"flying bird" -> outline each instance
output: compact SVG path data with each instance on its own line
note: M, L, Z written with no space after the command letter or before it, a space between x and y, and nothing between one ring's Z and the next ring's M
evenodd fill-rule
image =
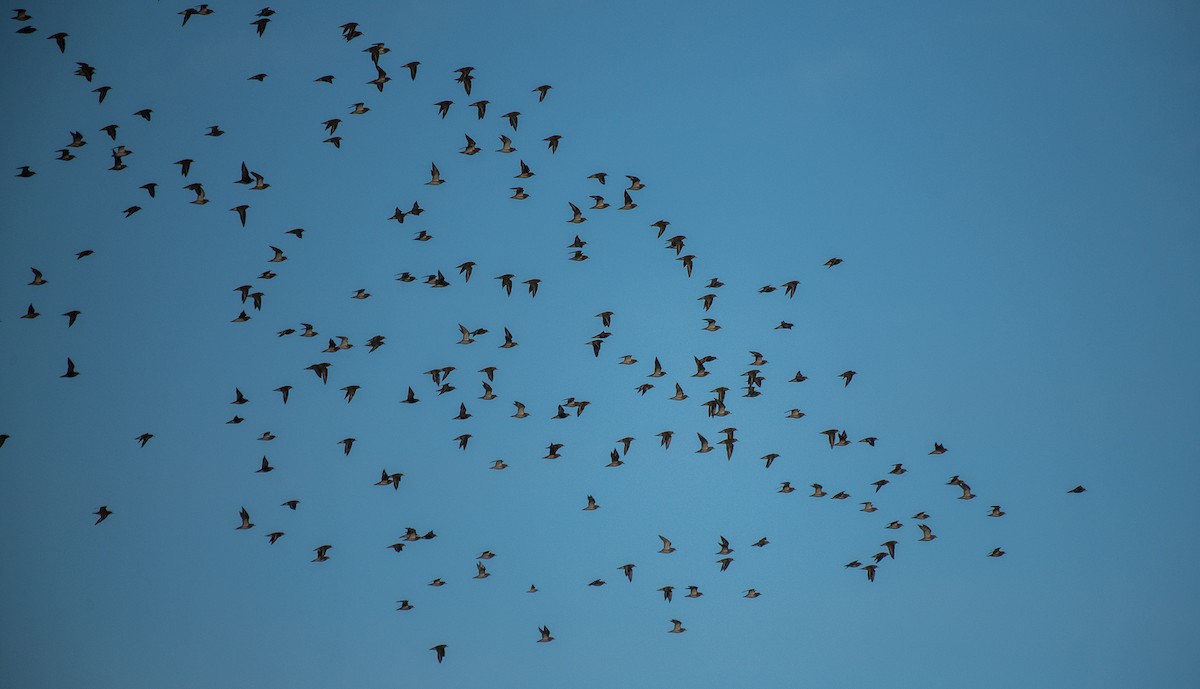
M234 530L243 530L252 528L254 524L250 522L250 516L245 507L241 507L240 513L241 524Z

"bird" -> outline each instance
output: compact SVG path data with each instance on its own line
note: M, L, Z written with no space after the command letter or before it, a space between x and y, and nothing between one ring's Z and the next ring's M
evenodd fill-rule
M538 630L542 638L538 639L538 643L549 642L553 641L554 639L550 632L549 628L545 626L538 627Z
M587 497L587 505L582 509L585 511L593 511L599 509L599 506L596 502L593 496L589 495Z
M448 100L444 100L434 104L434 105L438 107L438 111L441 118L444 119L448 113L450 107L453 103L453 101Z
M292 386L286 385L275 389L275 391L280 392L283 400L283 403L286 404L288 399L290 390L291 390Z
M703 596L703 593L699 591L698 586L688 585L689 592L685 597L692 598L697 598Z
M518 124L518 119L521 113L516 111L512 111L501 116L506 119L514 131L517 130Z
M548 91L553 87L547 84L544 84L532 89L533 92L537 92L539 95L538 101L540 102L544 101Z
M843 263L843 259L835 257L833 257L823 264L827 267L833 267L839 264Z
M561 135L552 135L543 139L548 143L548 148L552 154L556 153L559 143L561 139Z
M726 557L721 559L717 561L721 566L720 571L722 572L726 571L734 559L735 558L730 557Z
M1081 485L1077 485L1077 486L1067 491L1067 493L1078 494L1086 492L1086 488Z
M856 374L858 372L851 370L846 370L838 376L844 379L844 387L848 386L850 382Z
M281 504L281 506L285 506L294 511L295 511L300 501L292 499L294 500L289 500Z
M439 644L429 649L436 652L436 657L439 664L444 660L447 644ZM414 72L415 75L415 69Z
M755 589L752 588L747 590L743 597L753 599L763 595Z
M67 357L67 371L60 377L67 378L71 378L75 377L79 375L71 358Z
M866 571L868 580L870 582L874 582L875 578L875 574L878 567L875 563L861 567Z
M91 514L98 515L98 519L96 520L94 524L97 525L102 522L110 516L113 512L108 509L106 505L101 505L97 511Z
M633 191L637 191L645 188L645 186L638 177L630 175L625 175L630 181L630 185L626 190Z
M264 455L261 461L261 467L254 473L267 473L272 471L276 468L269 465L268 458Z
M662 542L663 547L657 552L667 554L675 552L676 550L672 545L671 541L665 537L661 535L657 536Z
M930 527L925 524L919 524L918 527L922 533L922 537L918 540L923 541L932 541L937 537L931 531Z
M333 547L333 546L326 544L313 549L317 554L313 561L314 562L324 562L330 559L327 555L327 551Z
M583 216L579 208L575 204L568 202L568 204L572 211L573 217L566 222L577 224L584 222L588 219Z
M587 585L589 586L596 587L600 587L605 585L607 583L601 579L595 579Z
M349 455L356 438L350 437L341 440L337 442L343 446L344 455Z
M633 569L637 566L633 564L626 564L616 568L623 570L629 582L632 582L633 576Z
M996 547L989 553L988 557L1000 557L1005 555L1005 551L1000 548L1001 547Z
M443 184L445 182L441 178L440 172L436 164L431 164L431 180L425 184L428 185L434 185L434 186Z
M673 626L673 628L667 632L670 633L681 633L687 630L683 627L681 621L672 618L671 622Z
M486 568L482 562L476 562L477 574L473 578L477 579L481 579L489 577L491 575L487 572Z
M254 524L250 522L250 516L245 507L241 507L240 513L241 524L235 530L243 530L252 528Z
M786 494L794 491L795 489L789 481L781 482L781 486L778 492Z
M675 432L668 430L655 434L660 437L660 446L668 450L674 433Z
M946 453L947 449L940 443L934 442L934 449L927 454L934 455L938 455Z
M149 433L144 433L134 439L140 444L140 447L145 447L149 440L153 438L155 434Z
M281 531L277 531L267 534L266 536L269 540L269 544L273 544L280 538L286 534Z
M822 485L814 483L810 485L814 490L810 497L814 497L818 498L823 497L828 494L823 490Z
M81 313L79 310L73 310L66 312L61 315L68 317L68 328L74 325L77 318Z
M669 603L672 601L674 587L669 585L656 589L664 594L664 600Z

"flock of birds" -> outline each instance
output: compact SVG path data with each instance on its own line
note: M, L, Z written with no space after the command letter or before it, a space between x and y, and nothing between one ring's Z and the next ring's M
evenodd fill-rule
M638 195L649 186L636 175L612 175L598 170L582 181L592 185L591 206L564 199L563 221L577 227L588 220L586 213L600 212L613 207L604 197L611 177L629 181L619 189L622 203L613 210L630 211L638 208ZM749 351L750 361L739 386L714 385L700 404L709 419L719 419L732 414L730 394L737 390L744 399L762 396L768 359L759 351ZM244 323L260 317L266 292L263 286L284 270L289 252L273 244L263 259L272 266L233 290L237 314L231 322ZM447 365L419 373L432 381L421 393L409 385L399 402L417 406L425 395L443 396L456 390L458 367ZM327 345L310 347L318 360L306 367L326 386L337 367L334 357L357 346L346 336L326 337ZM844 563L844 568L862 571L867 582L874 582L881 566L895 559L901 540L897 535L881 541L876 552ZM878 480L862 488L870 499L857 501L862 512L872 513L882 509L886 488L909 471L903 463L894 463ZM741 439L735 426L726 426L714 442L697 432L693 452L702 455L718 450L730 462ZM610 356L606 347L619 314L606 310L595 315L599 322L598 333L580 341L595 360ZM375 78L365 83L383 93L392 78L385 66L390 49L379 41L364 48ZM126 160L136 152L120 142L122 125L113 122L97 129L111 140L111 171L120 172L134 167ZM813 433L815 443L826 444L831 451L854 444L874 448L878 439L872 435L852 439L847 429L830 428ZM703 312L703 330L715 331L723 327L708 315L725 284L715 276L703 284L704 293L697 297ZM542 402L551 419L581 418L591 401L571 396L560 401ZM686 252L688 238L681 233L665 237L665 246L690 280L698 257ZM517 282L517 275L506 272L494 277L495 287L511 297L516 284L524 285L530 298L536 298L543 279L534 277ZM233 182L252 192L268 191L272 186L263 174L242 162ZM642 396L659 389L656 381L669 375L659 357L654 356L643 381L632 392ZM318 343L321 336L312 323L287 324L273 334L280 339L294 337ZM57 161L70 161L81 156L89 135L82 130L70 132L70 142L57 151ZM437 538L435 531L410 528L399 538L385 547L399 553L412 544ZM617 439L605 467L622 467L636 439L630 435ZM500 399L494 388L501 366L480 368L483 402ZM855 500L850 488L829 489L813 481L810 499ZM490 330L459 323L457 346L477 345ZM925 544L938 538L929 524L930 514L922 511L910 515L921 535L911 540ZM715 562L723 573L734 563L734 548L724 536L718 536ZM452 71L454 84L469 98L475 85L474 67L465 66ZM385 219L401 224L426 212L416 201L398 207ZM344 139L338 133L343 118L335 117L323 121L324 143L340 149ZM206 3L180 10L183 26L203 20L216 11ZM179 186L195 195L189 203L200 206L210 203L209 191L201 181L187 181ZM525 107L535 107L552 97L552 85L540 84L529 90ZM766 284L756 290L766 295L780 290L787 299L795 298L800 281L791 280L778 285ZM404 473L384 468L375 485L400 491ZM695 371L687 376L698 381L711 375L706 366L717 360L714 355L692 356ZM263 7L250 22L259 37L264 36L276 11ZM576 233L565 260L579 262L587 260L587 241ZM476 580L489 578L488 564L498 555L487 549L476 556ZM19 8L12 19L21 24L16 33L30 35L37 32L29 12ZM423 284L435 289L451 287L452 281L440 269L424 276ZM967 501L977 498L971 486L957 475L945 482L962 493L956 499ZM227 424L243 424L240 409L251 400L237 387L230 403L238 409ZM251 204L241 203L230 208L241 226L255 222ZM473 260L459 264L454 282L469 283L479 265ZM79 60L75 73L90 85L102 73L98 68ZM250 531L258 528L246 506L237 511L236 531ZM449 98L433 103L430 116L445 119L458 103ZM357 23L349 22L340 26L342 40L349 43L365 35ZM335 545L327 543L314 546L313 563L330 562ZM522 112L512 109L499 116L517 138ZM418 60L399 66L410 82L426 75ZM519 159L514 178L522 185L536 174L524 159ZM444 177L435 161L431 166L427 185L434 188L453 181ZM518 337L506 327L496 349L509 350L519 347ZM375 334L361 344L371 354L387 344L387 335ZM558 151L564 137L553 133L539 138L551 155ZM69 50L68 33L59 32L46 36L62 54ZM843 387L849 387L859 373L849 369L838 373L828 372L828 381L840 378ZM477 120L484 120L492 101L481 99L469 103ZM459 154L470 158L483 150L468 133ZM158 182L137 185L147 204L158 198ZM678 435L672 429L657 433L659 447L669 451ZM516 141L507 133L500 136L499 154L517 153ZM566 443L554 441L546 446L545 460L559 459ZM525 402L511 398L514 420L531 417ZM103 504L94 513L97 526L120 512ZM886 524L887 535L907 533L903 515ZM672 381L670 401L690 399L680 380ZM195 160L186 157L176 161L181 178L188 180ZM30 285L32 295L50 280L36 267ZM657 535L662 547L656 553L667 557L677 550L668 536ZM351 403L362 386L350 384L339 388L345 403ZM616 366L646 365L633 354L615 356ZM365 115L371 108L363 101L349 105L346 117ZM667 219L648 224L661 241L671 225ZM87 374L69 357L63 379ZM635 563L629 562L615 567L630 583L634 581ZM579 504L582 511L595 511L603 507L592 494ZM473 437L469 430L452 439L455 446L465 451ZM511 198L520 202L530 197L526 186L511 186ZM1007 514L999 503L982 512L987 518L1000 519ZM17 166L17 177L34 178L36 163ZM453 419L465 422L473 416L464 399ZM337 441L345 455L351 455L357 438L347 437ZM293 385L276 387L279 403L287 405ZM439 663L443 661L449 644L441 642L430 647ZM537 643L555 641L547 625L539 625ZM75 325L82 312L76 309L63 312L68 329ZM31 301L19 318L32 320L42 315ZM274 526L264 537L273 545L287 534ZM768 470L781 455L773 451L758 458ZM665 585L656 589L669 604L672 600L676 586ZM276 469L264 455L255 473L268 474ZM669 619L668 634L687 631L680 619ZM787 495L798 490L790 481L780 481L776 492ZM405 271L394 277L403 285L423 278ZM939 456L950 452L941 442L934 442L927 455ZM288 512L300 509L301 499L288 499L279 506ZM104 85L92 89L102 105L112 87ZM412 610L415 596L397 601L400 613ZM151 122L154 110L146 107L130 115ZM143 209L134 203L119 211L128 219ZM807 415L798 408L791 408L782 417L797 420ZM809 379L799 370L785 382L798 385ZM212 125L203 136L218 137L226 134L219 125ZM357 289L349 298L364 300L373 296L365 289ZM133 439L143 448L155 435L148 432ZM687 599L704 595L698 586L688 585ZM844 262L833 256L823 264L828 271ZM412 239L423 242L435 238L422 229ZM489 467L500 472L510 465L498 458ZM764 594L749 587L743 597L754 600ZM995 547L985 555L996 558L1006 555L1002 547ZM303 239L305 230L298 227L287 232L297 240ZM763 549L771 542L764 536L749 546ZM314 82L332 84L335 75L319 75ZM95 252L86 249L76 253L76 260L84 260ZM774 329L787 331L794 325L783 319ZM268 443L276 436L266 431L257 440ZM263 82L269 75L257 72L248 79ZM608 582L598 577L586 585L602 587ZM428 586L446 586L446 580L433 578ZM272 515L271 524L285 522L285 517ZM1083 493L1083 485L1066 492ZM538 593L537 585L531 585L527 593ZM10 435L0 435L0 448Z

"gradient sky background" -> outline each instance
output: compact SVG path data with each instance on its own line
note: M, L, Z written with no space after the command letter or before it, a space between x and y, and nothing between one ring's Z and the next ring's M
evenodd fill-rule
M1200 296L1200 8L1183 2L729 4L617 2L571 8L555 2L280 2L261 39L251 24L261 4L222 2L180 27L182 3L31 3L30 36L9 19L0 46L5 175L0 178L0 432L11 436L0 450L0 685L25 687L652 686L1193 687L1200 683L1200 606L1193 579L1200 558L1187 535L1194 520ZM900 543L873 583L842 564L870 558L892 534ZM738 428L734 458L696 454L698 432L715 444L727 424ZM761 397L740 397L751 349L767 357ZM730 386L728 418L708 419L701 404L716 385ZM392 49L379 62L394 79L378 94L366 47L377 41ZM831 450L819 431L833 427L880 441ZM263 308L238 325L240 284L265 292ZM682 233L697 266L690 280L663 240ZM272 186L260 192L233 184L243 160ZM605 309L617 314L598 358L588 346ZM628 173L645 182L632 211L617 211ZM591 401L582 417L550 419L567 396ZM636 437L622 468L604 467L617 438ZM447 366L456 390L440 397L425 370ZM88 141L69 163L53 159L74 130ZM697 301L714 275L726 283L708 315ZM387 550L408 526L439 537ZM494 401L479 401L485 365L497 365ZM812 482L852 494L846 501L808 498ZM392 279L443 271L448 289ZM387 217L416 200L427 212L398 225ZM726 573L714 561L720 535L736 549ZM115 144L134 150L124 171L108 171ZM398 490L373 486L381 469L405 474ZM452 78L466 64L477 68L471 97ZM196 207L182 185L201 181L212 203ZM480 551L496 551L485 581L472 580ZM692 378L693 356L716 355L706 379ZM321 122L337 117L342 148L327 145ZM957 473L979 497L965 502L946 480ZM566 261L575 234L588 241L584 263ZM795 299L757 289L800 279ZM490 331L460 347L457 323ZM319 351L338 334L356 346L331 355ZM918 543L918 509L939 539ZM347 44L337 27L351 20L364 35ZM320 336L275 335L309 321ZM304 368L331 361L328 386ZM495 154L501 133L512 136L517 154ZM73 75L77 61L96 66L92 83ZM560 460L542 460L548 442L565 443ZM328 563L311 563L318 545L333 544ZM525 402L532 417L513 420L513 399ZM91 513L103 504L115 513L97 527ZM517 275L511 298L493 277ZM462 157L465 132L484 152ZM245 229L228 208L251 205ZM447 182L425 187L433 161ZM46 36L69 32L65 55ZM491 100L482 122L467 103ZM256 526L235 531L244 505ZM543 280L534 300L518 281ZM571 226L569 200L589 221ZM669 375L646 378L657 356ZM499 350L507 326L520 346ZM515 181L521 158L537 175ZM477 262L468 284L454 266ZM186 181L173 161L195 159ZM587 211L593 193L614 205ZM349 405L339 387L363 386ZM60 379L71 356L81 375ZM273 388L294 385L286 407ZM500 116L521 111L516 133ZM400 65L421 60L415 82ZM679 550L659 555L661 533ZM433 103L455 101L444 121ZM422 401L399 405L410 385ZM669 451L654 435L675 430ZM59 313L83 311L72 329ZM49 283L30 287L33 265ZM270 265L273 244L290 260ZM662 240L649 223L672 222ZM255 474L264 454L277 470ZM542 138L563 136L552 156ZM557 639L537 645L541 624ZM690 397L669 401L676 381ZM337 441L358 438L348 458ZM440 666L430 646L449 645ZM532 87L554 86L542 104ZM632 584L617 568L637 564ZM236 386L251 402L232 407ZM675 585L669 605L655 589Z

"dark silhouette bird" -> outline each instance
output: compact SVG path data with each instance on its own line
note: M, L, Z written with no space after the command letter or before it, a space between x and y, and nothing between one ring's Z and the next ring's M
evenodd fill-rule
M1079 494L1084 492L1087 490L1081 485L1077 485L1077 486L1067 491L1068 493Z
M333 546L326 544L327 545L322 545L314 549L317 555L312 562L324 562L330 559L327 555L328 550L332 548Z
M846 370L838 376L844 379L844 387L848 386L850 382L856 374L856 371L850 370Z
M553 87L547 84L544 84L532 89L533 92L537 92L539 95L538 101L540 102L544 101L548 91Z
M71 378L75 377L79 375L71 358L67 357L67 370L61 377L67 378Z
M97 525L102 522L110 516L113 512L108 509L106 505L101 505L97 511L91 514L98 515L98 519L93 523Z
M429 649L436 652L436 656L438 664L442 663L445 656L445 652L448 644L439 644Z
M946 453L947 449L943 445L939 443L934 443L934 449L927 454L934 455L938 455Z
M250 516L245 507L241 507L240 513L241 524L235 530L243 530L252 528L254 524L250 522Z

